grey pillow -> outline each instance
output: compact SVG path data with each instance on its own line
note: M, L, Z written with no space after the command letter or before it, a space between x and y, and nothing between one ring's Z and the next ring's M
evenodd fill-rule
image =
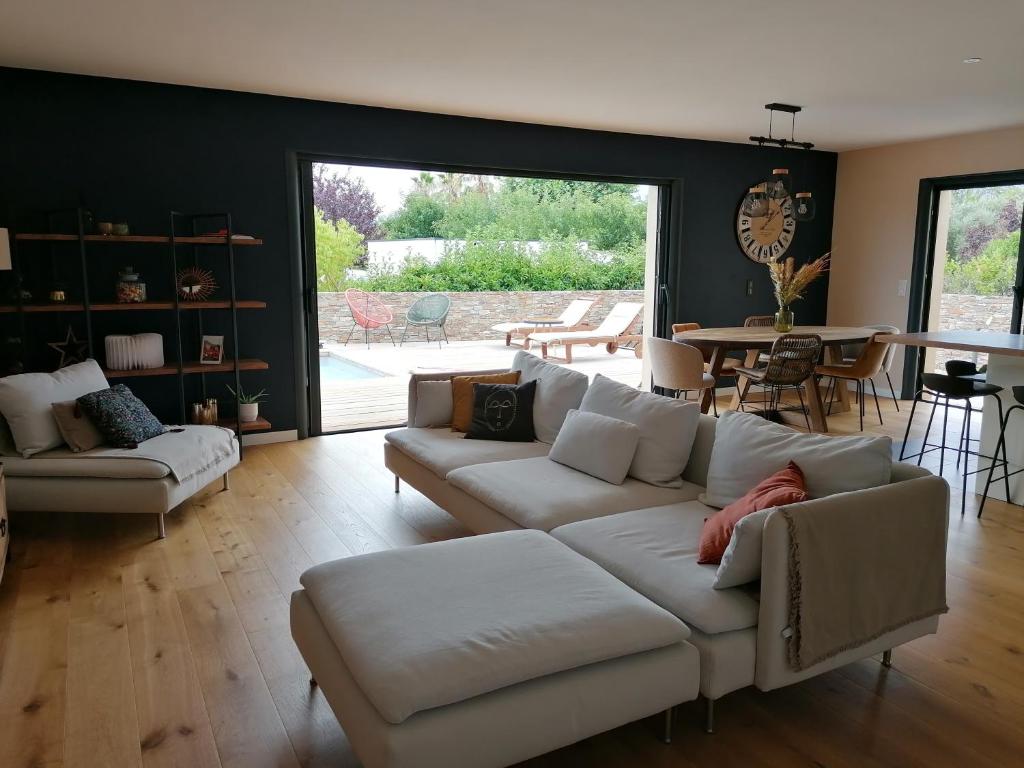
M586 374L547 362L529 352L521 350L515 355L511 370L520 372L519 384L538 381L533 408L534 423L537 441L550 444L554 443L568 411L572 409L578 409L589 385L589 380Z
M75 400L53 403L53 415L57 423L59 430L65 441L73 452L86 451L103 444L103 437Z
M752 513L741 518L734 528L731 538L721 560L712 585L714 589L725 589L759 580L761 573L763 531L767 516L777 508L773 507Z
M437 427L450 426L452 421L453 405L452 382L447 379L437 381L418 381L416 387L416 406L414 422L408 426L416 427Z
M549 459L610 483L621 485L627 476L640 439L640 429L632 423L595 413L572 409L568 411L549 454Z

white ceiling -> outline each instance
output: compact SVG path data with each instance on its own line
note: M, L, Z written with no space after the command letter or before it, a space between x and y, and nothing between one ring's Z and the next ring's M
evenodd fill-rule
M0 65L80 73L484 117L662 135L743 141L768 129L764 103L778 101L805 106L797 122L797 137L837 150L1024 124L1024 0L538 0L87 0L4 0L0 24ZM980 64L963 64L972 55L984 58Z

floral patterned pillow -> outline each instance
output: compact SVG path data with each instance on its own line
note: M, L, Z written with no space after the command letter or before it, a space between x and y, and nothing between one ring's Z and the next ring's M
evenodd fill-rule
M136 448L139 443L161 434L165 431L164 427L146 406L122 383L106 389L97 391L78 398L77 402L83 411L103 436L106 443L117 448Z

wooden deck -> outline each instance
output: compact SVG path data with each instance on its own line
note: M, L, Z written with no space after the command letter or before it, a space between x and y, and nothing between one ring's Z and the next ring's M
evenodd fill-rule
M325 349L328 354L383 373L380 378L345 381L321 379L321 419L323 432L331 432L400 425L406 422L408 382L411 373L492 369L507 369L519 347L506 347L503 341L492 341L453 342L440 348L434 343L413 342L401 347L393 347L390 343L366 345L353 342L347 346L331 344ZM642 363L631 350L620 350L612 356L602 346L574 348L574 361L570 367L592 377L598 373L633 386L640 385Z

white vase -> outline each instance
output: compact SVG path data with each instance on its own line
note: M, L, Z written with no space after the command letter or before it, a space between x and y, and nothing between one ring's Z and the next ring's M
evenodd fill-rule
M240 421L244 423L250 423L256 421L258 417L258 403L240 403L238 407Z

